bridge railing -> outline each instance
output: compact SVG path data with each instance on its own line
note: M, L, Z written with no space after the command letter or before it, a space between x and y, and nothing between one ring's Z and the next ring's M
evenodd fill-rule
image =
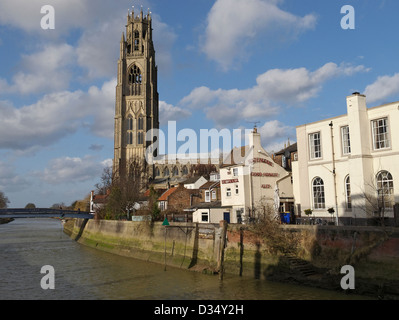
M0 217L16 217L20 216L27 217L43 216L56 217L79 217L90 218L94 217L94 213L84 211L76 210L53 209L47 208L28 208L30 209L22 208L8 208L6 209L0 209Z

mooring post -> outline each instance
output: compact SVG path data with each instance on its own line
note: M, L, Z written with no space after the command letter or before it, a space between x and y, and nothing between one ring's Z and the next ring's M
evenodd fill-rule
M166 271L166 224L164 227L164 271Z
M219 279L222 280L223 280L224 268L224 252L226 244L227 228L228 223L227 222L226 220L221 220L223 221L220 221L221 232L220 239L220 249L219 247L220 253L219 255L220 259L218 264L219 274Z

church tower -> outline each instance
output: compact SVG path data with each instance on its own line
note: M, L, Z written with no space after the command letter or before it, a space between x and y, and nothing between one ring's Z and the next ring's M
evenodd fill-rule
M152 21L150 13L144 16L142 9L136 17L134 11L127 15L126 36L123 32L120 44L120 56L118 63L115 115L114 146L114 155L113 170L114 176L124 179L129 173L129 167L132 161L142 161L148 170L148 178L153 178L153 166L146 164L145 152L154 140L146 141L146 134L150 129L159 129L159 99L157 89L157 67L155 61L155 53L152 36Z

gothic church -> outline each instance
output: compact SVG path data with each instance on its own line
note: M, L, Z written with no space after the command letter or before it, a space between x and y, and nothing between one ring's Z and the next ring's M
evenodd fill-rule
M152 34L152 21L151 14L143 15L142 9L136 17L134 11L127 15L126 38L123 32L120 44L120 56L118 62L115 115L113 172L115 177L124 178L128 176L131 163L138 160L145 165L147 179L151 182L159 182L177 180L197 173L192 168L199 163L199 159L193 159L182 164L177 161L166 160L167 156L157 163L153 164L146 163L146 150L154 142L154 136L147 142L146 137L146 132L152 129L159 129L159 97L157 89L157 68L155 60L155 52Z

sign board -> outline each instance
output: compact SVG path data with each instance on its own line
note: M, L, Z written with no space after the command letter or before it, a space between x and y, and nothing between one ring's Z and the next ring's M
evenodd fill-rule
M169 223L166 217L165 220L164 220L162 225L165 226L169 226Z

